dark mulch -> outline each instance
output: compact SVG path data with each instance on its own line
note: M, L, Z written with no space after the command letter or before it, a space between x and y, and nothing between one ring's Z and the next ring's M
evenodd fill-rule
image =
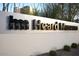
M69 51L65 51L61 49L62 50L57 50L56 52L58 57L59 56L79 56L79 48L71 48L71 50ZM37 55L38 56L49 56L48 52L43 54Z

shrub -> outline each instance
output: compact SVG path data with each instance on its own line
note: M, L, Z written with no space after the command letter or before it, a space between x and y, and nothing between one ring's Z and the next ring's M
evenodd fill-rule
M79 42L78 45L79 47Z
M72 43L71 48L77 48L79 46L75 43Z
M65 51L70 51L70 46L66 45L65 45L63 49Z
M56 51L51 50L50 52L49 50L49 56L56 56L57 55Z

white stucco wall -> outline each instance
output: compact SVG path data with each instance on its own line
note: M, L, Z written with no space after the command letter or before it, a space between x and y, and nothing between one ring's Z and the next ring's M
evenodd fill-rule
M71 45L71 43L76 42L74 43L79 43L79 30L77 31L68 31L62 30L64 31L56 30L31 30L31 20L35 19L37 20L41 20L41 22L48 23L54 23L55 21L67 24L67 25L71 25L78 26L79 28L79 24L70 22L63 21L52 19L41 17L34 16L21 14L11 13L4 12L0 12L0 55L18 55L16 56L21 55L34 55L43 53L47 52L52 49L61 49L64 45L69 44L67 45ZM30 24L29 28L30 26L30 29L28 30L8 30L6 29L7 25L6 19L7 21L7 16L10 16L8 15L12 15L15 17L13 18L21 19L26 20L24 19L29 20Z

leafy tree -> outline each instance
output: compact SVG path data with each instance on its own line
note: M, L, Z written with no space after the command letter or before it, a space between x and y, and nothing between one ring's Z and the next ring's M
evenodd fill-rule
M9 3L3 3L3 7L2 11L8 11L9 5Z

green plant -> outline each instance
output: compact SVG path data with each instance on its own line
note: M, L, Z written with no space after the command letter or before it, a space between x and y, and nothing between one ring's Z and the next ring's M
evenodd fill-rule
M57 55L56 51L51 50L50 52L49 50L49 56L56 56Z
M71 46L71 48L77 48L79 46L75 43L72 43Z
M63 49L65 51L70 51L70 46L66 45L65 45Z

